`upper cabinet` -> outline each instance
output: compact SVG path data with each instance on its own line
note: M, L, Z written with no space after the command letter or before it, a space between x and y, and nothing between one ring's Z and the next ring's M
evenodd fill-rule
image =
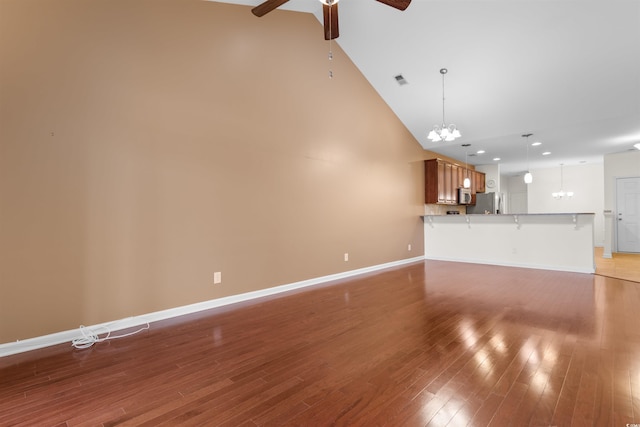
M485 182L485 173L479 172L474 170L473 173L475 177L475 191L478 193L483 193L486 191Z
M440 204L455 205L458 203L457 198L457 189L462 187L464 179L466 176L471 180L472 204L475 200L475 192L485 192L485 174L470 169L466 169L462 166L445 161L441 159L431 159L425 161L425 204Z
M451 173L452 173L451 164L438 159L434 159L425 161L425 203L430 204L454 204Z

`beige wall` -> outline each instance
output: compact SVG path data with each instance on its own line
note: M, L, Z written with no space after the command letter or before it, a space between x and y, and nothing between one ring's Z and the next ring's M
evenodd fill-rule
M422 255L424 195L422 159L428 156L335 43L332 80L328 79L327 47L320 24L309 14L278 11L258 20L247 7L192 0L0 0L0 343L8 342L197 302ZM222 271L223 284L212 285L213 271ZM343 262L343 252L350 252L350 262Z

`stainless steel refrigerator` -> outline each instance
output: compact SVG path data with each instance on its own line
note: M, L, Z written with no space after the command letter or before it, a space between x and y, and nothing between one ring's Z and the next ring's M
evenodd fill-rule
M503 198L501 193L490 192L488 193L476 193L476 204L467 206L466 211L467 214L497 214L504 213L502 208Z

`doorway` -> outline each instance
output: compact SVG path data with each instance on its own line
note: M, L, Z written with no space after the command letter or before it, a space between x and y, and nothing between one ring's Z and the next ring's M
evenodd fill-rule
M632 178L618 178L616 181L616 213L617 245L617 251L621 252L640 253L640 177Z

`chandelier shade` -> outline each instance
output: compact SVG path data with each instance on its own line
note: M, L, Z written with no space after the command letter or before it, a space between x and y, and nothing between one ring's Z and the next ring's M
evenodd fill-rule
M442 123L442 126L435 125L427 137L433 142L446 141L452 141L460 137L461 137L461 133L457 130L456 126L452 124L448 126Z
M440 73L442 76L442 125L435 125L428 135L428 139L429 139L433 142L448 141L446 142L453 141L462 136L457 127L453 124L446 125L445 116L445 90L444 75L449 71L445 68L440 69Z
M558 192L551 193L554 198L558 199L565 198L563 197L569 198L573 197L574 193L570 191L566 192L565 193L562 189Z

